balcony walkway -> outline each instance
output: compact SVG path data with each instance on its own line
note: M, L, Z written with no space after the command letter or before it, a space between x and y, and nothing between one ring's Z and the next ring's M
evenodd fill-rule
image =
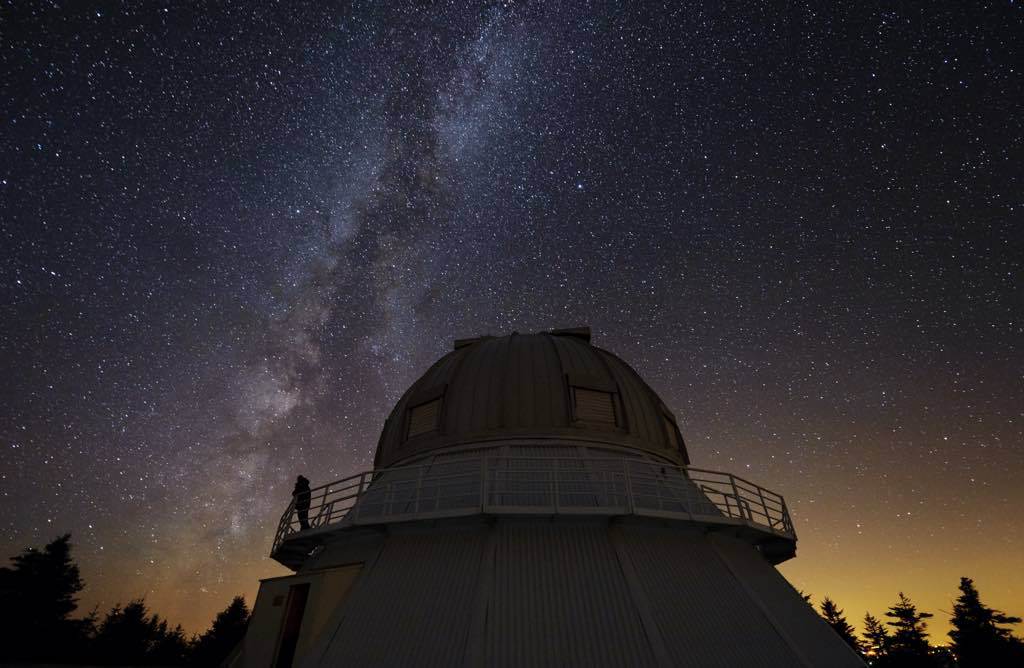
M361 473L312 489L308 518L309 528L302 531L293 500L281 518L270 555L289 568L298 568L312 549L323 542L326 535L352 528L470 516L633 516L732 529L735 534L758 546L769 561L779 563L794 556L796 536L782 496L731 474L673 465L632 457L540 457L481 455L455 459L441 459L429 464L383 469Z

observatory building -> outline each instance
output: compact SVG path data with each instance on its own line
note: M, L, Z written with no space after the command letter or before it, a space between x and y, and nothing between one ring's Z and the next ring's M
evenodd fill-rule
M295 574L262 581L248 633L233 666L779 666L836 667L865 665L773 567L795 555L796 536L783 497L735 475L692 468L675 416L635 370L613 354L591 344L589 328L460 340L408 389L387 418L377 448L374 469L310 490L308 512L294 498L281 519L270 554Z

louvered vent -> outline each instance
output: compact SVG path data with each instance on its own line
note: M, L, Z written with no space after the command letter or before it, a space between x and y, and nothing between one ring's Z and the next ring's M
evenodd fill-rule
M413 407L410 411L407 438L408 438L438 430L441 404L441 397Z
M613 427L617 425L614 395L613 393L588 389L573 386L574 410L574 416L576 421L594 425L605 425Z

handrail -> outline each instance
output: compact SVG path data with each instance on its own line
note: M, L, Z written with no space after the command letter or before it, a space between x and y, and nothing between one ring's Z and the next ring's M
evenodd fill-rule
M303 518L293 498L282 515L274 536L273 555L288 536L305 530L302 520L312 529L478 514L522 513L620 515L641 515L745 525L795 540L792 522L783 496L730 473L679 466L637 458L512 456L483 456L361 472L309 490L310 505Z

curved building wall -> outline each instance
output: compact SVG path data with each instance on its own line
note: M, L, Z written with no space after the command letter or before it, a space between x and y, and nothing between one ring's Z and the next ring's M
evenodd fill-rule
M724 533L666 528L655 524L617 524L582 520L557 523L510 519L495 522L398 529L386 533L367 532L362 540L325 546L294 579L339 568L360 568L359 576L321 632L302 638L304 666L364 665L473 666L761 666L765 667L864 666L859 659L772 566L745 543ZM245 665L268 665L272 656L253 656L258 634L249 635ZM259 619L269 602L262 592L254 614Z

